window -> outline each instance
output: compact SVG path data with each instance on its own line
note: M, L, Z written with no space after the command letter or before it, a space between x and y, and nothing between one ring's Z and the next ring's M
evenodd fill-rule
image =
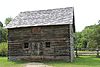
M24 43L24 48L29 48L29 43Z
M50 48L50 42L46 42L45 45L46 43L46 48Z

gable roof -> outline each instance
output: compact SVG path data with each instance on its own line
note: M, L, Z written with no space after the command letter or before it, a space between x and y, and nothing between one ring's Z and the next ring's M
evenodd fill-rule
M20 12L19 15L14 18L6 27L7 28L16 28L21 27L36 26L50 25L54 25L67 24L75 24L72 22L74 22L73 18L74 20L74 13L73 15L74 11L73 7L68 7L66 8L62 8L52 9L44 10L32 11Z

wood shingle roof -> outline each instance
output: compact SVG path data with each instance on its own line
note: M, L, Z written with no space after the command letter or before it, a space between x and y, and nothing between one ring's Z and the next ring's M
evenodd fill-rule
M74 20L73 21L74 17L74 16L73 12L74 14L73 10L74 11L73 7L69 7L65 8L60 8L54 9L42 10L32 11L20 12L19 15L14 18L7 26L7 28L16 28L21 27L36 26L51 25L55 25L66 24L73 24Z

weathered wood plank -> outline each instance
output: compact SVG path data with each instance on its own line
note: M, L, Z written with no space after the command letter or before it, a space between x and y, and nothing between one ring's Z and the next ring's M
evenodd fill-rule
M9 49L9 56L23 56L24 59L24 56L48 56L47 58L43 58L46 59L48 58L49 60L50 58L53 59L64 59L64 58L60 56L65 56L67 60L68 59L70 58L70 30L69 25L59 25L57 26L45 26L35 27L19 28L13 29L9 29L8 41L9 47L8 45ZM29 43L29 47L30 48L26 49L22 46L24 46L24 43ZM45 42L50 42L50 48L46 48L46 46ZM55 56L58 58L52 58L51 56L55 57Z

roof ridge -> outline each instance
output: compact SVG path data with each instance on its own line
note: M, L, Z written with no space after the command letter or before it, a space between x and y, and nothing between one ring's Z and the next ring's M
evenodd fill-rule
M66 9L70 8L74 9L74 7L67 7L63 8L59 8L47 9L40 10L28 11L19 12L21 13L32 12L43 11L54 10L62 9Z

